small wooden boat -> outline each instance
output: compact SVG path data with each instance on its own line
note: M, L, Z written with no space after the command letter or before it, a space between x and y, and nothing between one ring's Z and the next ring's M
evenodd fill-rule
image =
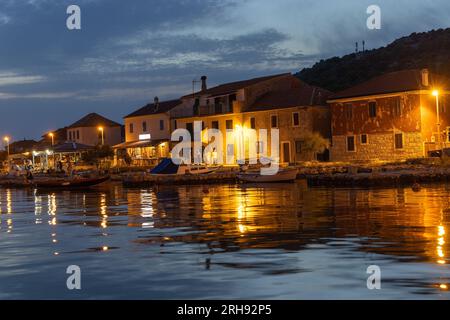
M249 171L240 173L237 175L238 179L244 182L261 183L269 183L288 182L295 181L298 173L298 169L294 168L286 168L284 169L280 169L276 174L272 175L262 175L259 170L257 171Z
M27 187L31 188L46 189L50 188L52 189L59 188L57 189L78 188L85 188L97 185L107 181L111 178L108 176L84 177L76 176L71 178L63 178L41 177L37 177L32 180L28 180L23 177L5 177L0 180L0 186L6 187L27 188Z

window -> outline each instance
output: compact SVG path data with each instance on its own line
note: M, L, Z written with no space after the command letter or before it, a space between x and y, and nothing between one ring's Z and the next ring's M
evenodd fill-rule
M349 120L353 119L353 105L351 104L345 104L344 106L345 110L346 118Z
M277 128L278 126L278 116L276 115L272 115L271 118L271 128Z
M215 113L218 114L222 113L222 105L221 98L216 98L215 97L214 102Z
M368 135L366 134L362 134L360 138L361 140L361 144L364 145L368 144Z
M294 112L293 115L293 125L294 127L298 127L300 125L299 120L299 114L298 112Z
M80 138L80 133L78 129L77 132L77 138L75 139L79 140Z
M253 116L251 119L250 117L250 128L252 129L256 129L256 120Z
M356 151L355 146L355 137L353 136L348 136L347 139L347 151L350 152L354 152Z
M373 118L377 116L377 103L375 102L369 102L369 116Z
M399 133L395 134L395 149L403 149L403 135L402 133Z
M134 132L134 127L133 123L130 123L129 126L129 132L132 133Z
M226 129L228 130L232 130L233 128L233 120L226 120Z
M399 96L395 101L393 112L393 115L397 117L400 117L402 114L402 110L401 99Z
M265 153L264 152L264 145L263 141L257 141L256 144L257 154Z
M177 120L174 120L174 128L176 131L177 127Z
M161 131L164 130L164 120L160 120L160 124L159 122L160 126L160 129Z
M212 129L219 129L219 121L212 121L211 124Z
M295 140L295 145L296 153L299 154L301 153L302 147L302 141L298 141L300 140L296 141Z
M72 131L69 131L69 141L72 141Z
M142 124L142 130L143 132L147 132L147 123L144 121Z

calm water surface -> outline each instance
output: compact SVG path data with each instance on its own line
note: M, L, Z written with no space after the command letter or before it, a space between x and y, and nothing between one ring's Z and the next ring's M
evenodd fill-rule
M44 192L28 190L0 189L0 299L32 298L37 299L63 298L196 299L244 298L251 299L341 299L345 298L392 299L420 298L433 299L450 299L447 287L450 283L448 234L450 230L450 186L442 185L427 187L416 193L409 189L345 189L307 188L303 182L292 184L253 186L226 185L220 186L188 186L141 189L126 189L118 185L101 186L93 190ZM66 268L70 265L79 265L82 273L82 291L69 291L66 286ZM382 270L382 290L367 290L367 268L377 264Z

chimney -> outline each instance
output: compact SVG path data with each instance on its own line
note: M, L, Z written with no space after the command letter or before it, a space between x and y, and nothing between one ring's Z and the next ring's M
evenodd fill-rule
M159 99L156 95L154 98L154 110L157 111L159 107Z
M428 69L423 69L421 70L422 84L423 86L428 87L429 85L429 73Z
M202 76L201 79L202 84L201 91L203 92L207 90L207 84L206 82L207 78L206 76Z

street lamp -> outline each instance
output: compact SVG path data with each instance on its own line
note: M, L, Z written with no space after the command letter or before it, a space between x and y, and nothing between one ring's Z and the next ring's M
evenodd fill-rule
M49 133L49 135L51 138L51 144L53 147L54 143L54 134L53 133Z
M10 148L9 146L10 138L6 136L5 138L4 136L4 140L6 144L7 148L7 154L9 158L10 152Z
M440 123L439 104L439 91L437 90L433 90L432 94L436 99L436 105L437 125L437 129L438 135L437 140L439 148L441 148L441 133L440 128L441 124Z
M99 126L98 129L101 133L101 143L103 147L104 144L104 128L101 126Z

